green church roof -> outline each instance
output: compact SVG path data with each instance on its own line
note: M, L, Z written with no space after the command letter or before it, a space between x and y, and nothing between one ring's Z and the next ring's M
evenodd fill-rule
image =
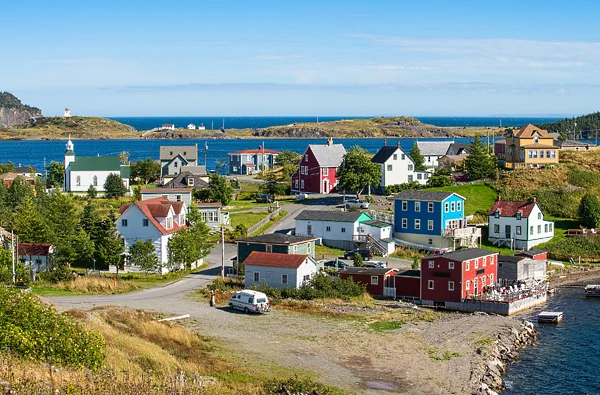
M121 172L121 167L120 160L118 156L76 156L75 161L70 163L71 171L110 171Z

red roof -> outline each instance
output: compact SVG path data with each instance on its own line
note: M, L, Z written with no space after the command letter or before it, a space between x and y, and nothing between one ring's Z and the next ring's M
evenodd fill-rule
M35 256L46 256L50 254L50 250L53 244L26 243L18 243L17 248L17 252L20 256L24 255Z
M176 214L181 211L183 203L181 202L172 202L163 197L158 197L156 198L134 202L133 205L137 206L140 210L155 226L162 234L168 234L173 233L187 226L180 226L173 220L173 227L169 229L164 228L156 218L159 217L167 217L170 209L172 206ZM129 209L131 205L123 205L119 210L120 213L124 213Z
M294 254L272 253L253 251L243 262L244 265L274 267L298 269L310 255L306 254Z
M488 215L494 215L497 209L501 217L514 217L520 211L522 217L527 218L531 213L536 204L536 198L525 201L502 201L499 196L490 209Z
M248 154L280 154L281 152L273 150L259 148L261 149L251 149L233 152L228 154L231 154L229 155Z

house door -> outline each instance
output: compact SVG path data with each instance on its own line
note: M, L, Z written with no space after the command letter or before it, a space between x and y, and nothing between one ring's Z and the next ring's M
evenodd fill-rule
M473 281L474 293L476 295L478 295L478 280L476 277Z
M512 238L511 234L511 225L505 225L505 238L508 239Z
M329 193L329 181L330 180L327 179L323 180L323 193Z
M308 236L312 236L312 226L313 225L309 224L307 226L307 234Z

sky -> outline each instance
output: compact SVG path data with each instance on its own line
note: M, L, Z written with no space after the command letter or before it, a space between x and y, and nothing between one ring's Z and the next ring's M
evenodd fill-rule
M61 115L67 106L73 115L100 116L381 116L574 116L599 111L600 83L600 1L426 1L329 1L325 0L283 1L68 1L27 0L6 2L1 8L0 41L0 91L10 91L27 104L41 108L45 115Z

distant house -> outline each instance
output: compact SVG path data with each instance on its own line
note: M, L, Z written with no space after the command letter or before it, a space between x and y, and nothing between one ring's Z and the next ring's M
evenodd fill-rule
M16 253L20 262L28 269L32 269L38 272L44 272L48 270L50 266L52 256L54 252L54 248L52 244L32 243L17 243Z
M142 188L141 190L142 200L146 200L158 198L164 198L172 202L184 202L188 208L192 203L192 194L193 190L191 188L187 188Z
M425 166L429 168L434 168L438 167L438 159L446 155L449 148L453 141L418 141L417 145L421 153L425 159Z
M8 189L9 188L17 177L21 177L26 183L32 186L35 184L35 177L30 176L28 175L24 175L18 174L14 172L10 172L6 173L0 174L0 181L4 182L4 183Z
M139 201L121 206L119 210L120 216L116 222L116 228L123 238L126 252L127 254L129 247L139 240L150 240L155 248L155 253L159 259L160 268L155 271L165 273L172 269L180 269L168 267L168 242L175 232L186 227L187 207L184 202L172 202L162 196L151 199ZM133 265L127 260L125 269L131 271L139 271L142 269ZM200 260L192 264L193 269L203 262Z
M460 302L471 295L477 295L483 292L485 286L494 284L498 277L498 253L478 248L472 248L434 256L428 256L421 259L421 300L435 303L452 302Z
M416 171L414 167L414 163L410 157L404 152L400 146L390 146L384 145L374 156L371 161L380 165L381 169L381 178L380 187L386 187L392 185L401 184L416 181L421 185L425 185L430 176L430 172L426 171Z
M193 123L189 123L191 124L188 124L187 129L191 130L195 130L196 128L196 127Z
M326 194L337 190L338 179L336 175L338 168L341 164L346 151L342 144L334 144L332 138L329 138L326 145L309 144L307 149L301 158L298 169L292 176L292 191L303 193L317 193Z
M374 254L384 256L395 250L395 242L391 239L392 225L387 223L375 220L368 213L358 212L320 211L304 210L295 217L295 235L314 237L320 239L321 243L328 246L347 250L357 248L369 248Z
M355 282L366 286L366 290L371 296L386 297L395 297L395 280L394 276L398 269L388 268L378 268L356 267L346 267L338 273L341 279L351 279Z
M558 147L554 146L554 140L548 132L533 125L529 124L516 131L512 130L507 136L505 142L505 147L502 154L496 153L499 159L499 163L504 167L509 169L534 168L555 164L559 162ZM495 143L495 152L499 151Z
M188 166L198 166L198 150L197 145L193 146L160 146L160 155L161 177L164 183L166 183L172 179Z
M221 225L228 226L230 225L230 221L229 212L222 212L222 206L220 202L199 202L197 204L202 220L205 224L211 228L216 229L220 228Z
M499 245L504 245L510 248L517 249L529 249L537 245L550 240L554 237L554 225L552 221L548 221L544 219L544 215L539 207L535 198L524 201L505 201L499 196L488 212L488 221L489 227L488 236L488 240L493 243Z
M313 258L306 254L291 254L273 253L253 251L244 261L245 271L245 288L251 288L257 285L266 285L275 288L282 288L289 287L298 288L312 277L317 271L317 265Z
M198 190L205 189L209 187L209 183L205 181L205 177L199 176L192 173L186 170L180 173L172 179L159 188L165 189L178 188L190 188L194 190Z
M229 174L234 175L247 175L259 173L274 167L276 157L281 153L278 151L267 149L265 150L264 145L257 148L259 149L249 149L229 153Z
M43 175L33 166L17 166L19 167L15 167L15 173L25 176L34 177L38 176L40 177Z
M559 139L553 139L553 144L561 150L568 150L583 151L594 150L597 148L595 144L586 142L582 142L575 140L566 140L562 141Z
M505 160L505 156L507 152L506 149L506 139L502 139L494 142L494 155L500 159Z
M236 240L238 255L237 253L238 263L243 264L248 256L254 251L263 252L283 254L293 254L308 255L313 259L315 256L315 247L316 237L307 236L291 235L276 233L264 234L252 237L247 237Z
M446 155L468 155L471 145L469 144L455 143L451 143L448 148L445 154Z
M169 130L173 130L175 129L175 125L173 124L162 124L161 130L162 129Z
M408 246L434 250L445 250L450 248L455 249L459 247L475 247L481 234L480 229L473 227L468 227L464 212L464 206L465 198L455 193L450 192L404 191L395 196L394 207L394 238Z
M64 188L66 192L87 192L92 185L98 192L104 192L104 185L108 176L113 173L120 177L125 188L129 190L130 167L129 164L121 164L120 156L76 156L74 150L74 143L69 139L66 145L66 150L64 154L64 164L65 168L64 179Z
M461 154L457 155L445 155L438 159L438 168L443 169L450 171L455 171L459 168L463 166L465 160L468 156L468 154Z
M546 268L547 262L544 260L536 260L522 256L514 256L500 255L498 259L497 280L500 285L505 286L517 285L521 283L525 283L529 285L533 282L538 282L545 281L546 275Z

